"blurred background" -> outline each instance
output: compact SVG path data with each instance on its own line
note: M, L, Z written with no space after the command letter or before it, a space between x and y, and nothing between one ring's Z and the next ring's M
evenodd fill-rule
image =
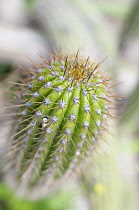
M100 149L96 157L92 161L86 172L86 177L82 173L76 181L69 181L66 187L55 192L42 199L29 201L27 198L20 198L9 188L2 182L3 179L0 173L0 210L85 210L139 210L139 111L139 0L75 0L0 0L0 115L8 113L3 107L8 105L9 83L16 81L20 72L18 66L31 66L32 64L41 62L41 56L47 57L48 53L52 53L60 47L65 52L77 52L78 49L82 49L82 54L98 61L101 61L107 57L103 65L103 69L108 69L115 84L122 83L114 87L114 90L119 97L116 102L117 118L111 123L110 132L113 134L105 136L106 142ZM11 122L7 123L7 118L0 118L0 166L4 165L3 155L5 150L6 141L9 134Z

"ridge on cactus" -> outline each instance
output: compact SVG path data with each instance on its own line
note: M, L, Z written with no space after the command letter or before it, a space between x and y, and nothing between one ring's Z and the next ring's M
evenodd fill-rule
M84 160L93 153L98 142L101 137L104 130L106 130L106 120L107 116L110 116L109 109L110 109L109 104L112 103L111 98L114 97L111 92L109 80L100 69L101 63L90 62L90 58L84 59L79 56L79 53L65 56L57 53L57 55L53 55L50 60L43 60L43 64L32 69L26 69L24 78L22 82L16 83L17 95L18 102L15 106L15 110L16 114L15 119L15 133L10 140L11 144L9 154L11 165L16 172L19 183L23 183L30 188L38 184L48 185L63 177L67 177L76 172Z

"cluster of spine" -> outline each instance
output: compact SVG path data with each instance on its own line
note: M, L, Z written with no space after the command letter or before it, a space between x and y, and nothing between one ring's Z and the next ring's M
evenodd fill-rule
M15 121L16 133L11 139L11 149L10 153L13 166L17 172L17 176L20 181L25 181L30 187L35 185L37 183L49 182L70 174L75 171L87 156L92 154L98 141L102 133L106 128L106 118L111 115L109 112L112 95L110 90L109 81L100 71L99 68L101 63L92 63L87 59L80 59L78 53L76 55L66 56L52 56L51 60L45 60L43 65L38 68L30 70L26 70L26 76L22 83L18 83L18 89L17 93L18 99L18 103L15 107L16 112Z

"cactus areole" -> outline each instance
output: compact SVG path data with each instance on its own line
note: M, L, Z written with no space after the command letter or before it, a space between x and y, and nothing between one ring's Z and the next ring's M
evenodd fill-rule
M16 171L18 180L27 182L28 186L33 186L37 183L49 183L60 178L73 174L86 158L92 154L103 132L106 128L106 118L109 114L109 109L110 97L112 97L110 90L109 80L105 77L104 72L99 71L101 63L91 63L89 59L81 59L78 53L74 55L64 56L54 56L49 60L44 60L43 64L33 69L25 70L26 74L25 79L18 83L17 92L18 103L15 107L16 112L15 121L16 132L11 139L11 147L10 151L12 155L11 160Z

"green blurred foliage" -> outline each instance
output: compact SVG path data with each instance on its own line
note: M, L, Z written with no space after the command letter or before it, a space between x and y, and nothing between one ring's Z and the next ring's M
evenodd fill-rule
M11 64L7 63L0 63L0 81L5 78L7 74L11 71L12 71L13 68Z
M13 191L3 184L0 184L0 210L63 210L70 209L70 206L71 198L69 194L65 193L56 194L56 196L47 196L47 197L40 200L35 201L31 201L17 197L16 196L13 192L11 192Z
M133 38L138 36L139 32L139 0L136 0L131 7L131 8L127 14L127 16L124 24L123 25L122 31L120 39L120 45L119 43L120 50L123 50L128 42L129 40L133 39Z
M136 42L136 44L138 44L139 30L139 0L135 0L132 4L130 9L128 13L127 14L125 21L121 30L121 34L119 38L119 51L120 53L131 49L128 49L129 45L129 43ZM134 89L130 95L128 97L127 102L124 108L125 111L121 119L123 123L128 124L132 124L139 121L139 98L139 79L138 77L138 81ZM137 64L138 68L139 70L139 64Z
M128 13L128 4L127 6L121 2L114 2L116 3L111 2L107 2L106 0L105 4L103 1L99 1L98 3L97 1L97 6L100 11L105 15L108 17L117 19L121 19L125 17Z
M35 4L38 0L24 0L25 5L27 8L27 9L31 11L33 8Z
M12 68L10 64L8 63L0 63L0 74L6 73L10 72Z

